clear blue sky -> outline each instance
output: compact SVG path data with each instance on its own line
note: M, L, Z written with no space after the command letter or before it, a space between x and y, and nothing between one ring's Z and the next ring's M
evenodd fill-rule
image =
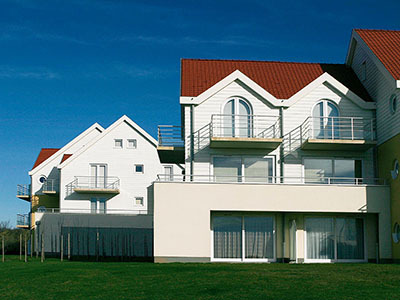
M343 63L345 57L352 28L400 29L400 1L265 1L261 0L233 1L162 1L30 0L2 0L0 14L0 221L9 220L15 225L16 213L28 213L29 204L15 197L17 183L29 183L28 173L42 147L61 147L96 121L105 127L125 113L155 137L157 124L176 124L180 123L179 92L180 58L210 58Z

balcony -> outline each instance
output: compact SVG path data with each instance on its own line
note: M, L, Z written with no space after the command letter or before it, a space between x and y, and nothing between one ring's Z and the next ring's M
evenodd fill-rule
M44 182L42 186L42 193L45 194L50 195L54 195L58 193L59 187L59 181L57 180L52 179L48 179Z
M185 155L184 145L184 141L182 137L182 126L164 125L158 125L158 145L157 149L158 153L161 163L184 163Z
M276 116L250 115L212 115L210 126L210 147L214 148L259 149L276 149L282 142L280 127L280 118Z
M17 214L17 228L23 228L27 229L30 228L30 214Z
M119 194L120 181L118 177L113 177L109 176L105 177L99 176L75 176L74 180L66 186L68 196L73 193L71 192L81 193L83 194L88 193L95 194L93 193L100 194Z
M291 177L269 176L264 177L250 176L236 176L222 175L218 176L214 175L180 175L161 174L157 175L157 182L174 182L197 183L219 183L248 184L252 184L285 185L283 184L292 185L336 185L359 186L365 186L369 185L374 186L382 186L386 185L386 180L379 178L366 178L344 177Z
M25 201L30 201L30 194L31 186L30 184L27 184L23 185L17 185L17 197L20 199L27 200Z
M376 145L376 129L375 120L361 117L309 117L300 127L301 148L304 150L323 150L346 151L364 151Z

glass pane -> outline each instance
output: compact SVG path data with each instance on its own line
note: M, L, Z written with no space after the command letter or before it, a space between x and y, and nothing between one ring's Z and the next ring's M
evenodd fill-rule
M224 137L233 137L235 129L234 126L235 121L234 118L235 111L234 110L234 100L229 100L225 105L224 110L224 114L222 117L221 131L220 134Z
M242 258L242 217L220 217L213 217L213 227L214 249L214 258Z
M330 159L304 159L305 178L305 182L308 183L319 183L323 184L328 182L327 181L326 177L332 177L333 175L332 164L332 160Z
M355 161L353 160L334 160L334 177L342 177L345 179L335 179L334 182L339 183L353 183L356 181L353 179L349 179L355 177Z
M242 163L240 157L215 157L213 160L214 175L217 182L236 182L241 181L241 173Z
M238 107L239 112L235 119L236 125L236 134L240 137L252 137L252 120L250 116L250 109L247 103L242 100L239 100Z
M274 234L273 230L274 226L274 222L272 217L244 217L245 235L245 258L261 259L270 258L274 258Z
M244 173L246 182L266 182L271 183L273 178L272 179L273 173L273 158L262 158L252 157L248 157L244 159Z
M106 186L106 167L103 165L99 165L98 168L98 174L97 183L97 187L101 188L105 188Z
M363 224L363 220L354 218L337 218L336 221L337 247L337 259L364 259L364 241Z
M314 107L313 112L313 133L312 137L315 138L323 138L323 126L324 122L323 117L324 116L323 111L323 102L320 102Z
M102 198L99 201L99 213L106 213L106 200Z
M306 221L307 250L307 259L334 259L334 237L333 218L307 218Z
M97 211L97 198L91 198L91 213L96 213Z

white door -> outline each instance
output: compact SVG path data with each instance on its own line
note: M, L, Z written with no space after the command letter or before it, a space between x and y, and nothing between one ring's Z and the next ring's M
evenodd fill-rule
M223 110L222 125L222 133L224 137L252 137L252 120L251 109L249 105L243 100L234 98L228 101L225 105Z

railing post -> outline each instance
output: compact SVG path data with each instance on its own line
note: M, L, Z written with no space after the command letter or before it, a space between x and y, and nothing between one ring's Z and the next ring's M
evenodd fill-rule
M352 116L351 121L351 132L352 140L354 140L354 119Z

